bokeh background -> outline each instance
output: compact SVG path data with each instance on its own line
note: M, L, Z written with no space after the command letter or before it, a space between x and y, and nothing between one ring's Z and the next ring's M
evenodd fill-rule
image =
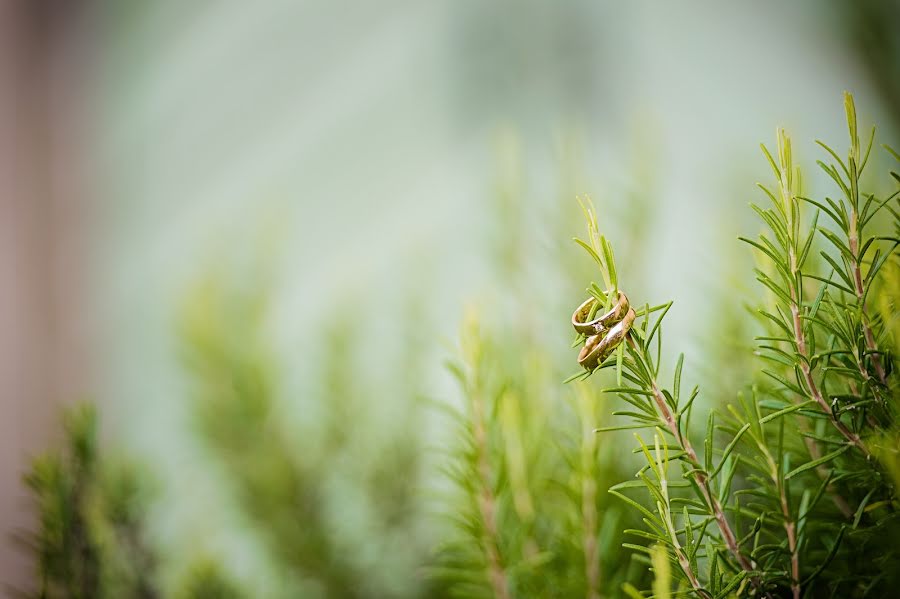
M725 296L750 285L750 257L735 236L756 229L746 203L755 198L754 183L768 175L757 144L773 140L776 125L790 129L802 164L813 165L816 137L844 146L841 92L852 90L864 124L878 123L883 138L896 139L900 115L900 7L895 0L713 3L495 1L491 2L138 2L7 0L0 2L0 524L3 535L34 527L34 513L20 479L31 457L59 440L59 406L88 398L100 407L104 445L145 463L159 482L150 517L152 542L174 557L207 552L263 596L283 590L254 537L222 489L227 474L197 439L199 412L184 355L185 318L201 321L218 306L201 291L219 285L267 306L254 335L263 336L279 372L278 415L296 433L285 435L297 452L342 474L327 482L350 530L364 530L368 510L355 485L372 470L354 458L411 431L437 445L448 436L437 417L407 418L416 398L451 399L457 392L442 362L451 355L465 306L486 302L502 309L510 299L540 315L537 335L559 355L568 355L567 319L588 280L572 278L573 264L589 265L569 239L582 233L576 193L593 197L604 230L631 267L620 283L643 302L676 301L666 333L687 353L687 367L701 373ZM0 581L22 588L33 584L31 557L12 542L0 544ZM257 315L236 308L219 333L240 346ZM403 541L362 551L373 564ZM424 518L409 525L428 542L433 537ZM321 433L336 402L341 410L330 421L339 438ZM163 565L162 579L177 579L179 566ZM390 470L385 481L403 479L409 472Z

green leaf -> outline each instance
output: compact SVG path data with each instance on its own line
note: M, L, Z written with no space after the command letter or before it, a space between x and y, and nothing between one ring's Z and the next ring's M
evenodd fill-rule
M690 426L691 407L699 392L699 386L695 386L692 391L688 400L676 414L676 424L679 431L685 430L689 430ZM682 421L684 421L684 425L682 427Z
M824 212L846 233L848 230L848 224L839 216L840 212L834 210L817 201L807 197L797 196L797 199L810 203Z
M680 411L682 414L690 408L699 393L699 386L695 386L692 391L687 402L684 405Z
M851 145L850 159L858 159L859 151L859 144L857 122L857 115L853 95L845 90L843 95L844 101L844 105Z
M681 378L684 359L684 354L680 353L678 358L675 371L673 387L674 403L677 410L680 393Z
M760 346L760 348L756 353L762 358L780 365L786 366L790 368L794 366L795 362L793 356L790 356L785 352L777 348L766 346ZM772 352L774 353L763 353L766 351Z
M614 411L611 415L618 416L623 416L631 418L639 421L648 422L654 424L660 423L659 417L655 414L652 415L634 412L624 411Z
M855 530L858 526L867 505L871 497L875 492L878 488L872 488L865 496L861 502L854 516L852 528Z
M605 237L601 237L601 243L606 261L606 265L610 279L612 290L618 289L617 274L612 248L608 241Z
M718 465L710 474L710 478L713 478L717 475L745 432L750 428L750 423L745 423L726 447Z
M622 586L622 591L631 599L645 599L643 594L640 593L631 583L625 582Z
M803 274L804 278L814 279L831 286L845 293L852 295L854 294L854 291L848 287L830 279L827 279L816 275L808 274Z
M784 217L784 209L782 204L768 188L764 184L757 183L757 185L768 197L771 201L774 208Z
M893 250L898 246L896 242L892 247L890 251L884 253L880 261L878 259L878 251L873 258L873 265L865 277L864 284L864 288L868 289L877 274L887 261L894 256Z
M769 289L778 298L786 305L791 305L793 302L790 297L789 292L782 288L766 274L758 269L754 269L757 281L761 283ZM785 284L789 286L789 280L779 271Z
M790 337L793 337L793 331L782 320L770 313L764 310L759 309L758 312L760 314L771 321L775 324Z
M619 395L626 394L639 395L651 397L654 396L652 392L648 390L638 388L620 387L614 387L608 388L601 389L601 393L615 394Z
M763 369L761 372L765 375L769 377L778 382L786 388L799 395L805 395L802 389L798 386L788 381L782 376L767 369Z
M845 273L846 268L840 267L834 259L825 251L821 251L820 254L833 268L836 273L840 276L842 280L846 283L847 287L853 287L853 284L849 277L849 275Z
M882 144L882 148L884 149L890 154L898 161L900 161L900 154L896 151L890 146L886 144Z
M617 491L623 489L640 488L644 488L645 486L644 482L640 480L632 480L619 483L609 488L608 491ZM689 485L685 481L685 483L677 485L673 483L669 483L669 486L681 486L685 487ZM639 447L633 452L638 453L641 451Z
M765 210L751 203L750 206L770 228L783 248L787 249L790 246L788 233L784 223L777 220L775 213L770 210Z
M864 156L859 167L858 172L858 177L862 177L861 176L868 161L874 140L876 131L876 127L873 125L869 138Z
M848 262L852 262L854 259L852 252L850 250L836 234L824 227L819 227L819 230L825 238L835 246Z
M658 521L657 517L645 507L629 497L615 490L611 489L607 492L613 495L624 501L643 514L649 519L653 521Z
M787 275L787 270L785 262L783 258L777 255L771 250L760 243L745 237L739 236L738 239L754 247L768 257L771 261L775 263L776 267Z
M715 596L716 599L723 599L729 596L730 593L751 574L743 569L731 579Z
M616 377L617 385L622 386L622 366L624 351L624 345L620 344L616 349Z
M850 173L845 164L832 148L820 140L816 140L815 143L825 149L835 160L842 168L848 179L850 178Z
M861 218L860 225L860 229L863 229L870 220L889 202L897 196L900 191L900 189L888 196L882 201L878 204L874 211L868 213L864 211L860 218Z
M730 458L727 458L725 468L725 473L719 493L719 499L721 503L725 504L729 495L732 482L737 470L738 461Z
M850 190L840 176L836 169L828 165L821 161L815 161L820 168L831 177L834 182L839 186L844 193L846 197L850 198L852 194Z
M564 380L562 384L567 384L575 381L582 380L588 378L592 373L586 370L581 370L571 375Z
M668 302L662 312L657 318L652 327L645 341L645 346L648 347L654 336L659 329L662 322L673 303L674 302Z
M816 211L812 222L809 228L810 230L807 240L803 246L798 259L797 266L798 271L802 268L806 261L813 242L815 237L815 232L818 230L817 225L820 212Z
M573 238L573 240L585 250L598 264L601 268L605 268L602 260L596 252L590 245L578 238Z
M846 530L846 526L842 526L834 543L825 560L819 564L815 571L804 580L801 584L801 586L806 587L821 574L830 563L836 554Z
M769 164L772 169L776 179L780 179L781 173L779 168L769 152L767 148L764 144L760 144L760 147L766 158Z
M808 400L798 404L782 409L770 414L759 420L759 424L764 424L787 414L795 412L809 405L816 403L814 400Z
M714 593L718 591L719 585L718 565L719 557L718 551L714 550L710 545L707 550L707 554L709 557L709 582Z
M785 475L785 480L788 480L799 474L829 462L833 460L847 451L853 446L849 444L846 444L838 449L816 459L806 463Z
M842 202L838 203L834 201L829 197L826 196L825 200L834 211L840 215L843 223L842 230L849 233L849 224L850 220L849 215L847 212L845 204Z
M600 433L616 431L623 430L631 430L638 429L651 428L655 427L655 423L648 423L644 424L633 424L614 426L602 427L594 429L594 433Z

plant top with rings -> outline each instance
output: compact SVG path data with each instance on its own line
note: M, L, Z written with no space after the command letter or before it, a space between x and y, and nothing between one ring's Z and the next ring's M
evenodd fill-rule
M632 327L636 314L624 292L619 289L617 272L612 248L607 238L600 233L595 210L589 198L579 200L588 228L588 241L574 237L575 242L585 249L598 265L604 288L592 281L587 290L590 295L573 313L571 322L577 334L574 345L583 344L578 356L578 364L585 369L568 380L587 377L615 352L618 366L617 370L621 372L622 349L621 344Z
M715 383L706 397L688 379L684 356L663 349L664 322L673 302L651 305L630 293L633 255L616 264L610 241L601 234L595 209L586 198L582 203L588 233L577 241L600 271L581 297L572 297L570 323L552 311L558 326L572 327L577 338L563 362L530 327L491 327L494 319L474 320L463 331L462 360L450 365L466 400L455 414L459 432L447 476L454 492L447 513L455 524L434 576L451 581L454 596L516 599L521 597L738 598L870 598L895 596L900 579L900 381L897 359L900 336L900 154L887 146L880 152L872 134L861 141L853 97L843 99L850 146L844 154L821 142L819 166L830 191L819 194L803 188L797 146L779 129L772 151L764 147L759 171L768 165L759 203L750 206L759 218L754 234L739 238L752 248L758 292L737 294L720 310L729 320L706 339L697 358ZM571 386L559 385L551 369L579 364ZM628 233L632 248L644 248L644 226ZM698 324L711 322L708 314L691 313ZM754 310L736 314L732 307L749 303ZM747 331L746 345L728 331Z
M581 347L577 360L583 370L568 380L583 379L600 370L615 367L616 385L601 390L626 402L630 409L612 413L629 418L628 424L598 428L597 434L627 429L652 429L650 440L634 435L646 463L632 479L612 486L608 491L641 512L646 529L629 531L640 543L625 543L658 572L657 548L663 548L680 579L679 592L706 599L733 597L875 597L896 588L900 558L893 542L900 534L900 437L896 345L900 329L895 305L900 295L900 192L863 191L861 177L873 149L874 127L863 152L852 95L845 94L844 103L851 146L845 159L822 141L816 141L835 162L817 164L837 185L838 199L805 197L787 133L779 129L775 157L763 145L763 153L775 176L774 192L759 184L772 206L751 205L768 230L757 239L741 238L759 252L759 267L753 270L766 295L758 312L762 331L756 353L766 363L739 393L736 404L709 411L702 447L691 442L691 417L700 388L682 394L683 354L678 357L671 386L660 381L663 321L672 303L635 309L620 288L609 242L599 232L593 207L582 204L588 223L589 241L576 240L599 265L605 289L591 282L588 298L575 309L571 320ZM886 159L900 161L898 153L885 145ZM644 597L635 588L624 585L630 597ZM821 226L819 216L826 215L835 226ZM648 491L644 498L630 494L634 488ZM891 170L892 184L900 183L900 174Z

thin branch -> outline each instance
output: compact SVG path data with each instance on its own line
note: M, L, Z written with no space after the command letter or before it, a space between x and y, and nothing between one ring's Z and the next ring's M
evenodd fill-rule
M793 282L789 285L790 301L794 339L798 353L801 357L799 366L810 397L818 404L820 408L829 418L833 425L843 437L856 447L868 458L870 453L860 437L852 431L836 416L815 382L810 365L806 336L803 330L799 301L800 291ZM791 273L795 282L799 270L796 254L792 244L788 250Z
M597 539L597 525L598 519L596 503L597 480L588 472L584 472L581 483L582 499L583 541L584 562L587 585L586 599L599 599L599 561ZM583 438L583 455L594 455L594 450L597 437L592 428L588 428Z
M692 587L702 599L707 599L711 597L708 591L704 589L698 578L694 573L690 562L681 545L676 532L676 528L672 519L670 506L668 504L669 499L668 494L666 476L660 477L660 490L667 503L664 507L661 503L658 506L660 511L664 511L665 523L670 535L672 545L680 566ZM685 527L690 526L690 522L685 522Z
M791 587L793 599L801 599L800 570L797 537L797 526L792 516L789 503L787 498L786 483L779 472L778 467L768 448L765 443L757 439L757 445L766 459L769 470L769 474L779 494L779 503L784 520L783 524L788 542L788 547L791 557Z
M696 470L693 475L707 505L715 519L726 545L743 570L752 573L755 569L754 564L740 551L735 534L726 518L722 505L710 488L709 479L706 473ZM693 463L699 464L696 452L687 436L682 434L674 416L654 377L651 377L651 390L656 406L668 429L684 452ZM626 339L635 352L641 353L630 334ZM759 587L759 579L753 577L754 585Z
M785 519L783 524L788 540L788 546L791 557L791 586L793 599L800 599L801 593L799 559L796 532L796 524L791 517L790 508L787 499L784 484L779 484L779 489L780 503L783 517Z
M778 137L778 152L780 168L772 162L773 167L779 175L779 191L785 217L787 240L788 268L791 275L787 282L792 320L794 342L801 360L799 365L810 399L814 400L829 418L835 428L853 445L860 449L867 458L871 455L859 436L848 428L834 413L829 404L823 397L815 382L810 364L807 339L803 330L801 314L801 278L799 258L797 250L799 234L799 212L797 206L798 197L794 194L792 154L790 140L782 129Z
M859 254L858 214L854 202L850 202L850 224L848 240L850 250L853 260L853 275L854 291L860 308L861 322L867 349L871 352L873 366L882 385L887 386L887 374L882 364L881 359L869 321L866 308L864 287Z
M499 536L496 518L496 503L491 491L491 470L487 452L487 437L484 419L484 409L478 393L473 390L472 395L472 420L473 434L476 450L478 454L478 466L479 482L481 487L478 501L478 505L485 532L482 541L488 563L488 577L495 597L499 599L510 599L509 587L506 573L501 562L498 541Z

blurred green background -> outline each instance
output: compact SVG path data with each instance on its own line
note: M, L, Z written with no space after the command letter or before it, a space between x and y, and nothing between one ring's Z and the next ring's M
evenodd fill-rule
M583 232L576 194L590 194L623 266L620 282L636 303L676 300L666 333L673 352L684 351L692 381L704 381L699 357L715 353L718 371L750 357L733 332L736 294L751 293L750 256L735 237L756 227L746 206L766 168L757 148L780 124L792 131L803 165L813 163L813 139L844 140L840 93L852 89L865 126L877 121L883 138L897 138L899 53L896 2L613 3L609 2L269 2L86 2L9 10L10 23L39 24L18 37L24 69L43 42L47 101L49 150L33 154L49 164L72 161L79 187L60 184L32 193L63 214L54 226L77 238L75 255L53 240L56 229L33 225L61 263L38 276L63 277L53 304L76 342L56 346L59 334L25 326L9 337L44 334L48 366L34 377L61 377L74 368L78 376L35 392L28 406L87 396L99 406L105 447L145 465L157 482L146 533L163 558L158 566L162 588L176 589L199 556L221 566L236 583L259 597L335 593L348 571L367 581L365 596L429 596L422 558L443 536L433 497L445 484L437 455L422 448L452 445L455 430L431 403L460 404L460 393L443 362L457 355L456 340L465 306L474 306L506 361L536 351L537 388L565 395L560 382L577 369L567 323L591 276L590 265L570 239ZM9 441L5 489L53 433ZM5 504L7 528L33 526L18 500ZM239 392L222 398L217 381L237 379ZM27 588L15 560L2 577ZM293 495L310 485L320 489L313 500ZM54 419L45 415L33 427L53 431ZM298 501L303 509L279 515L284 504ZM74 95L76 111L55 107ZM715 381L705 397L717 402Z

